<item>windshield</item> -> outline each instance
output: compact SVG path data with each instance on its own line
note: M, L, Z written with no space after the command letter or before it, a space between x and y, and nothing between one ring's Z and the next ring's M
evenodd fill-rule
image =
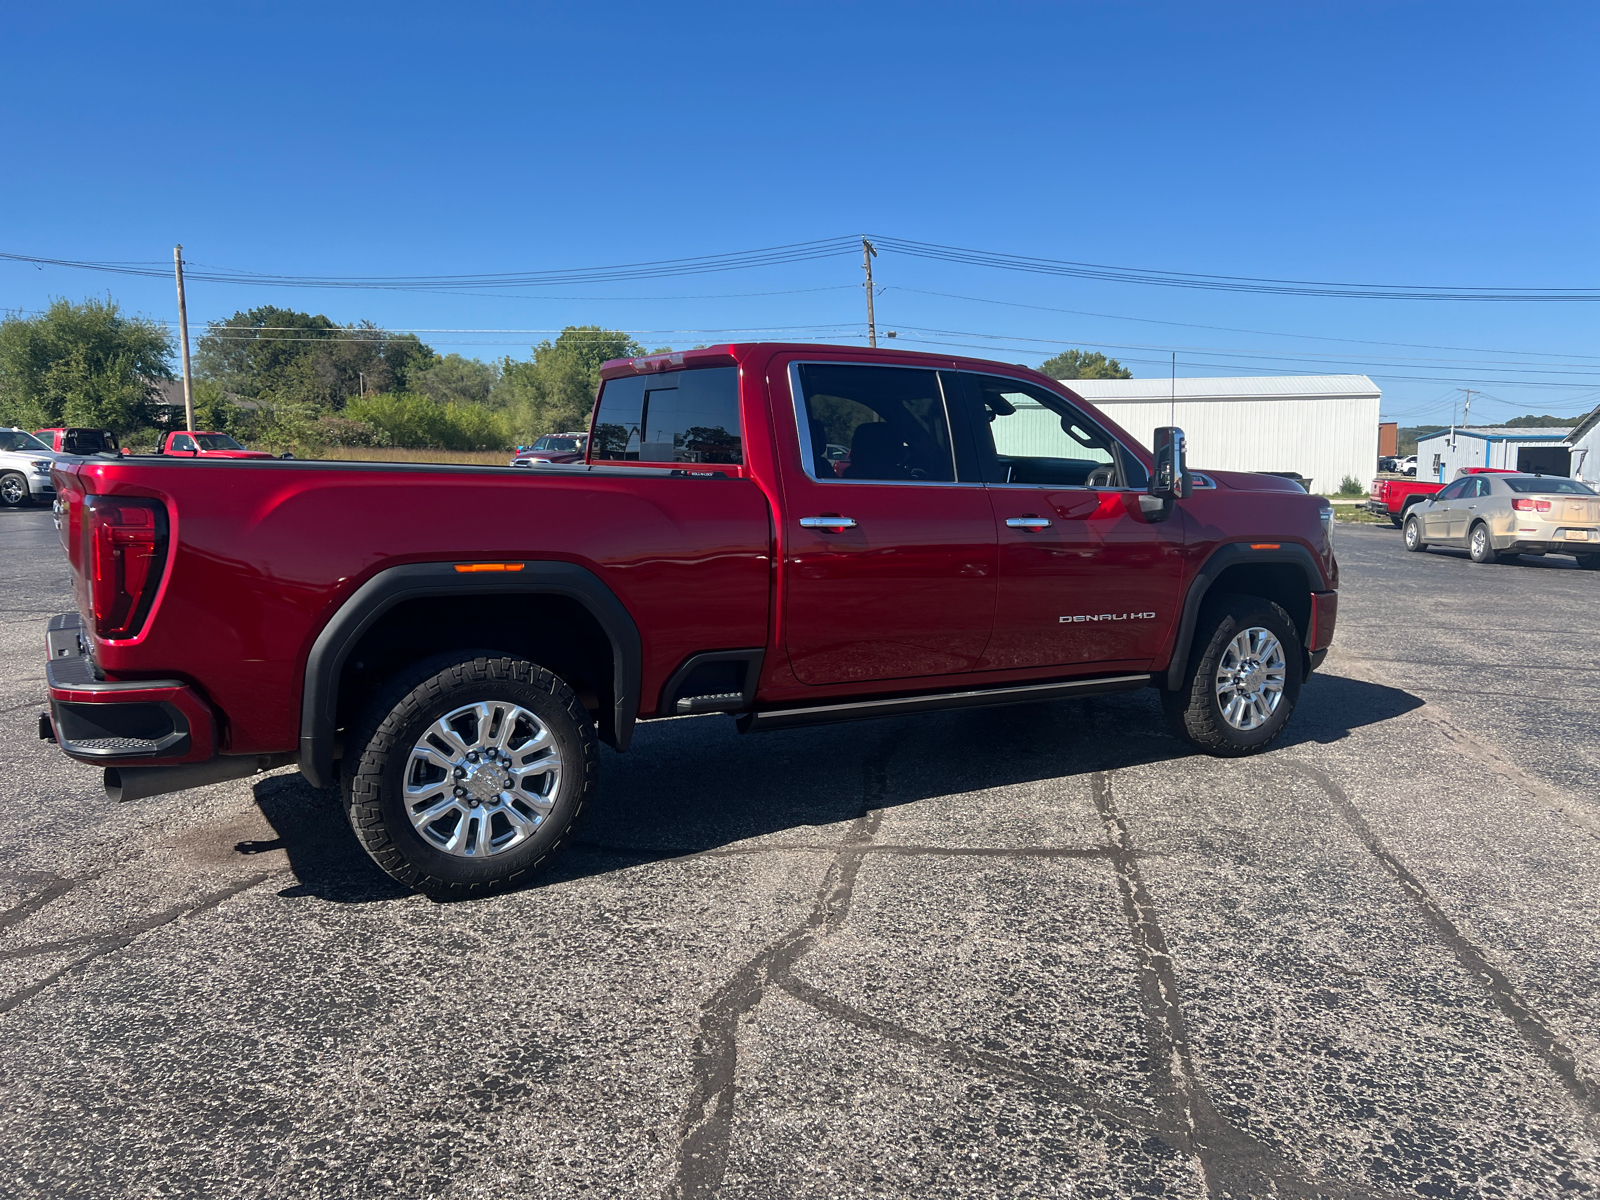
M539 438L530 449L537 451L571 453L581 450L581 444L579 439L575 437L560 437L548 435Z
M1522 493L1595 495L1594 491L1582 483L1565 477L1503 477L1502 481L1515 492Z
M49 447L29 433L18 430L0 430L0 451L49 452Z
M204 450L240 450L245 449L242 445L227 435L214 433L198 433L193 435L200 448Z

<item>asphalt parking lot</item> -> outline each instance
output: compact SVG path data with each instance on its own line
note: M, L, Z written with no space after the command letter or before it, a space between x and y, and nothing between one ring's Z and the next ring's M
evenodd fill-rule
M1392 528L1339 527L1343 596L1337 644L1276 750L1242 762L1197 757L1165 732L1152 693L740 737L725 717L643 725L629 755L604 754L602 794L580 844L539 887L450 905L401 892L363 859L334 804L290 771L115 808L102 797L97 773L38 741L44 619L72 605L48 512L0 514L0 1023L0 1194L19 1197L761 1197L1548 1197L1600 1190L1600 663L1600 577L1559 558L1477 567L1458 551L1405 555Z

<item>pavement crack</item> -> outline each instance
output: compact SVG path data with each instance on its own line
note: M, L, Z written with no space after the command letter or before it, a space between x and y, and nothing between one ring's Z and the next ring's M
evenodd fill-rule
M1600 1093L1579 1069L1576 1054L1522 995L1501 969L1457 927L1422 881L1384 845L1342 787L1324 770L1304 763L1290 763L1291 768L1313 782L1327 795L1338 813L1367 849L1400 884L1402 889L1456 957L1463 967L1486 988L1492 999L1592 1119L1600 1113Z
M857 848L862 855L1059 859L1095 859L1107 857L1108 849L1102 846L953 847L913 844L873 843ZM574 844L571 849L599 853L648 858L663 861L760 855L774 853L802 853L837 854L839 847L837 843L766 843L699 850L688 848L658 847L634 847L587 841Z
M1197 1156L1209 1196L1368 1197L1383 1194L1354 1186L1307 1178L1305 1171L1226 1119L1217 1109L1196 1070L1181 1005L1181 996L1170 952L1150 893L1140 870L1125 820L1115 805L1108 771L1095 771L1091 778L1092 796L1112 846L1110 856L1139 963L1141 1003L1145 1013L1148 1060L1153 1098L1160 1114L1158 1134L1178 1148Z
M182 918L195 916L215 908L222 903L268 879L274 873L265 872L252 875L191 902L174 906L110 933L54 944L56 948L69 948L76 944L87 944L93 947L90 952L8 997L0 999L0 1014L8 1013L67 977L76 973L97 959L124 949L144 934Z
M91 879L93 875L78 877L63 876L49 872L36 872L22 876L20 881L26 884L44 884L39 892L0 913L0 930L6 929L24 920L35 912L65 895L78 885Z
M794 964L848 917L860 864L882 821L881 805L888 788L888 763L892 751L887 741L863 763L861 810L836 848L811 911L795 928L760 951L702 1006L699 1036L695 1039L694 1086L680 1129L677 1170L670 1194L679 1200L719 1195L731 1145L734 1112L738 1030L743 1017L760 1003L767 985L788 977Z

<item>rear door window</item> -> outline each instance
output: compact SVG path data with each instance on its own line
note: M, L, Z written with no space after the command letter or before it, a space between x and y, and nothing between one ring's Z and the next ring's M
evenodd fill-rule
M791 368L797 384L801 438L808 472L819 481L952 482L956 480L949 415L937 370L833 363L799 363Z
M595 426L592 461L741 464L743 459L738 397L738 368L716 367L608 379L601 390Z

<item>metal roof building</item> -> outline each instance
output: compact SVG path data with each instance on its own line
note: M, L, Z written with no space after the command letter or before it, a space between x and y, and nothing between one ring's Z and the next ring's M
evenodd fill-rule
M1462 467L1489 467L1566 476L1570 468L1570 455L1565 442L1573 430L1569 428L1476 427L1442 431L1418 438L1418 479L1452 480Z
M1172 379L1072 379L1060 381L1149 447L1155 428L1174 423L1186 432L1189 462L1197 469L1297 473L1309 480L1312 491L1335 492L1346 475L1368 483L1377 462L1380 389L1365 375L1223 378L1186 378Z
M1593 484L1600 480L1600 405L1581 418L1564 443L1570 453L1571 477Z

